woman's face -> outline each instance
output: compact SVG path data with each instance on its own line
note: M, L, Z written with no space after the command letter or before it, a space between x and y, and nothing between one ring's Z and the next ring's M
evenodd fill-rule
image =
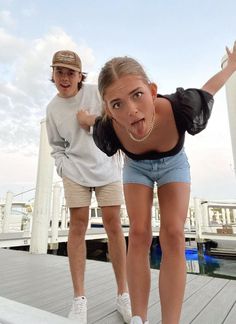
M126 75L115 81L105 90L104 99L108 115L113 118L116 122L122 126L136 138L141 138L145 136L149 130L152 123L154 112L155 114L154 98L156 98L156 91L157 89L155 84L148 84L143 80L141 76L133 75Z

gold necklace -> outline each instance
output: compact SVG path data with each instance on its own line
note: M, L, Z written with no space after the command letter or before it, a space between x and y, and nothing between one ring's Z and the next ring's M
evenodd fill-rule
M138 142L142 142L146 140L150 135L153 130L155 123L156 125L155 120L155 111L154 111L151 123L151 125L147 133L144 137L140 138L136 138L128 131L129 136L133 141Z

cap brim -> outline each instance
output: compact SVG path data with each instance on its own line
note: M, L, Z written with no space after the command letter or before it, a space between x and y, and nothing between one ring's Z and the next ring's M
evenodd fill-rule
M61 63L55 63L57 64L52 64L51 67L63 67L79 72L81 72L81 69L77 67Z

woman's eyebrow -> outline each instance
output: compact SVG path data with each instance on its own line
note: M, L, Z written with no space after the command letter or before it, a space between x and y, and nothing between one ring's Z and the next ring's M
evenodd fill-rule
M138 87L130 91L128 95L131 95L142 88ZM110 104L114 104L113 103L120 100L120 98L114 98L116 99L112 99L110 102Z

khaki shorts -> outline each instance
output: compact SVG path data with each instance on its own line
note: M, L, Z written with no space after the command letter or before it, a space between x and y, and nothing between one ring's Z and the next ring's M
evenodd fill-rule
M71 208L75 208L84 207L90 206L91 202L92 195L92 191L95 191L95 194L97 201L99 207L112 206L117 206L123 204L123 193L122 186L121 182L115 182L102 186L95 187L95 188L83 186L63 176L63 181L65 198L67 207Z

